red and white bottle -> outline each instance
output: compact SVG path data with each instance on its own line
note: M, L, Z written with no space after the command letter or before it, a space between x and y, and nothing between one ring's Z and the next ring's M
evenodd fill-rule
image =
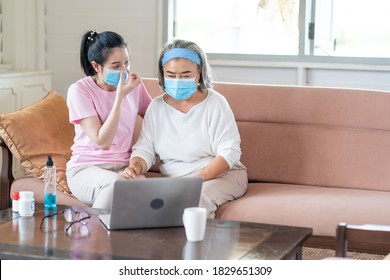
M15 212L19 212L19 201L20 195L19 197L19 192L13 192L12 197L12 211Z

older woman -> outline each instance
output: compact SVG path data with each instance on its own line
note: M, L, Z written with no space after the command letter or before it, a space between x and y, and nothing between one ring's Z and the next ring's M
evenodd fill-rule
M161 158L160 170L163 175L175 177L192 176L200 176L204 180L200 204L207 209L210 218L214 218L216 209L224 203L236 199L245 193L247 186L247 170L239 161L241 156L240 137L234 116L225 98L211 88L211 71L204 53L195 43L177 39L162 50L159 60L159 84L164 90L165 94L154 99L146 112L140 137L136 144L134 145L129 167L124 171L124 176L128 178L136 178L147 171L154 164L156 155Z

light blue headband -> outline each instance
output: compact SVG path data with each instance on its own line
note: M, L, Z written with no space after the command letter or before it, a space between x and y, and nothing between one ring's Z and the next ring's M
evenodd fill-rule
M199 55L195 52L191 50L183 48L175 48L170 50L165 53L162 59L162 65L163 65L170 60L174 58L184 58L194 62L195 63L199 65L201 65L201 61Z

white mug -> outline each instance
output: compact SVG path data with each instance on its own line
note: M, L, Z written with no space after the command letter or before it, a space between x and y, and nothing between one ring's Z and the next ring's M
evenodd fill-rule
M207 220L207 211L205 208L199 207L189 207L184 210L183 217L183 222L185 229L186 237L188 241L202 241L204 238Z

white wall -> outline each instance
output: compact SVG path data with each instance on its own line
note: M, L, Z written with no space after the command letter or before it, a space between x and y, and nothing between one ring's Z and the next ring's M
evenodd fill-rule
M46 48L46 67L53 71L53 88L65 96L70 84L84 76L79 63L79 54L81 37L87 31L95 28L97 32L110 30L121 34L129 46L131 58L131 69L144 77L155 77L157 72L158 42L161 15L159 11L160 0L113 0L109 1L95 0L45 0Z
M246 83L292 85L322 87L336 87L359 88L379 90L390 91L390 65L374 65L352 64L300 62L286 62L282 61L272 62L268 61L260 62L244 62L215 60L211 62L214 73L215 79L219 81Z

